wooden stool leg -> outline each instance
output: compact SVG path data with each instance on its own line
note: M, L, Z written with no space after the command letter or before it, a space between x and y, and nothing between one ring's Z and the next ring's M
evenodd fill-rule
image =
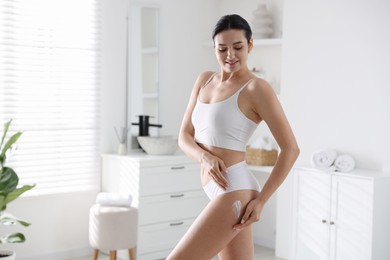
M135 260L135 249L134 248L130 248L128 251L129 251L129 259L131 260Z
M112 251L110 251L110 260L116 260L116 251L114 250Z
M98 259L98 255L99 251L98 249L94 249L93 254L93 260L97 260Z

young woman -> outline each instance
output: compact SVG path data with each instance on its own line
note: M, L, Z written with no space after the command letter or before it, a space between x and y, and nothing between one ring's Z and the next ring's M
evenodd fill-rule
M299 149L292 131L274 91L268 83L252 74L247 65L247 58L253 47L252 33L248 22L238 15L225 15L216 24L213 35L215 54L221 69L217 72L205 72L200 74L193 89L182 123L179 136L179 145L188 156L201 164L201 184L211 200L167 259L172 260L209 260L216 255L222 260L253 260L252 223L260 220L263 207L269 198L283 182L299 154ZM256 128L261 121L265 121L270 129L280 148L280 154L271 174L265 185L261 188L245 163L246 144Z

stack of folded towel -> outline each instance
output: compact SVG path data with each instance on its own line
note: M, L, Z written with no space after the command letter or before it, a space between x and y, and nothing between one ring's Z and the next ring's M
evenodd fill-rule
M102 206L107 206L126 207L131 207L132 201L132 196L130 195L124 195L117 193L100 192L97 196L96 199L96 204L98 204Z
M330 150L321 150L316 152L312 154L311 160L311 164L316 167L327 171L332 171L332 172L336 171L341 172L348 172L353 170L355 166L355 161L352 156L347 154L343 154L339 155L337 151L329 149Z

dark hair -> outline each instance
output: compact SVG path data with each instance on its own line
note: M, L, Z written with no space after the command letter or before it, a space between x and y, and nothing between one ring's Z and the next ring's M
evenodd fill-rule
M218 21L214 28L212 36L213 41L214 40L215 36L219 33L226 30L233 29L244 30L246 38L249 44L252 34L252 31L247 21L239 15L235 14L230 14L228 15L222 16Z

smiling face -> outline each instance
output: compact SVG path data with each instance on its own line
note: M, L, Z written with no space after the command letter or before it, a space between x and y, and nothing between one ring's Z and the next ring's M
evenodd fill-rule
M247 62L248 54L252 47L252 38L249 43L245 36L244 30L230 29L221 32L216 35L214 39L215 47L215 51L218 62L223 70L228 73L237 72L242 69L247 69Z

